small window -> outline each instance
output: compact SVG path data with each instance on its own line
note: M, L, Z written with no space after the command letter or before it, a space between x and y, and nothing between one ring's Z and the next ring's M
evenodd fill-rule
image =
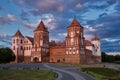
M15 46L13 46L13 50L15 50Z
M14 38L13 43L15 43L15 39Z
M20 50L23 50L23 47L21 45Z
M18 43L19 39L16 39L16 43Z
M26 47L26 50L28 50L28 47Z
M29 49L30 51L30 46Z
M21 45L23 43L22 39L21 41Z

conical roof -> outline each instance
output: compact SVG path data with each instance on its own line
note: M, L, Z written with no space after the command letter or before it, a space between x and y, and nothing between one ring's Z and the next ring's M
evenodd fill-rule
M37 28L34 30L34 32L39 31L48 31L43 22L44 21L41 21Z
M100 40L98 36L96 34L92 39L93 40L91 41Z
M83 28L80 24L76 18L74 18L72 22L68 27L77 27L75 26L79 27L78 26Z
M24 37L19 30L12 36L15 37Z

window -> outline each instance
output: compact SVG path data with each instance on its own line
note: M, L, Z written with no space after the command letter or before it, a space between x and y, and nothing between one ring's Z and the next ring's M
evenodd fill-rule
M23 43L22 39L21 41L21 45Z
M25 48L28 50L28 47Z
M71 33L71 37L74 37L74 33L72 31Z
M75 39L71 38L71 45L74 45L74 40Z
M21 46L20 49L21 50L24 48Z
M13 50L15 50L15 46L13 46Z
M13 43L15 43L15 39L14 38Z
M18 43L19 39L16 39L16 43Z
M30 51L30 46L29 49Z

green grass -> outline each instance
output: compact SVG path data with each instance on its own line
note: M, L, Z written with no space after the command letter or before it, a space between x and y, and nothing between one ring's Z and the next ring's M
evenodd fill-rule
M77 70L80 71L85 72L96 78L96 80L120 80L120 71L118 70L111 69L107 68L81 68Z
M57 74L51 71L43 70L0 70L0 80L55 80L56 77L57 79Z

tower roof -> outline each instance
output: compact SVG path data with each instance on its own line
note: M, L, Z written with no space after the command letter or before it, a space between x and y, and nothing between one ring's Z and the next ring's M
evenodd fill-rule
M74 27L78 26L83 28L76 18L74 18L72 22L68 27Z
M91 41L100 40L98 36L96 34L92 39L93 40Z
M15 37L24 37L19 30L12 36Z
M93 46L93 45L90 41L86 40L85 41L85 45L88 46Z
M40 24L38 26L34 31L34 32L39 31L47 31L48 33L48 31L44 24L42 20L41 20Z

